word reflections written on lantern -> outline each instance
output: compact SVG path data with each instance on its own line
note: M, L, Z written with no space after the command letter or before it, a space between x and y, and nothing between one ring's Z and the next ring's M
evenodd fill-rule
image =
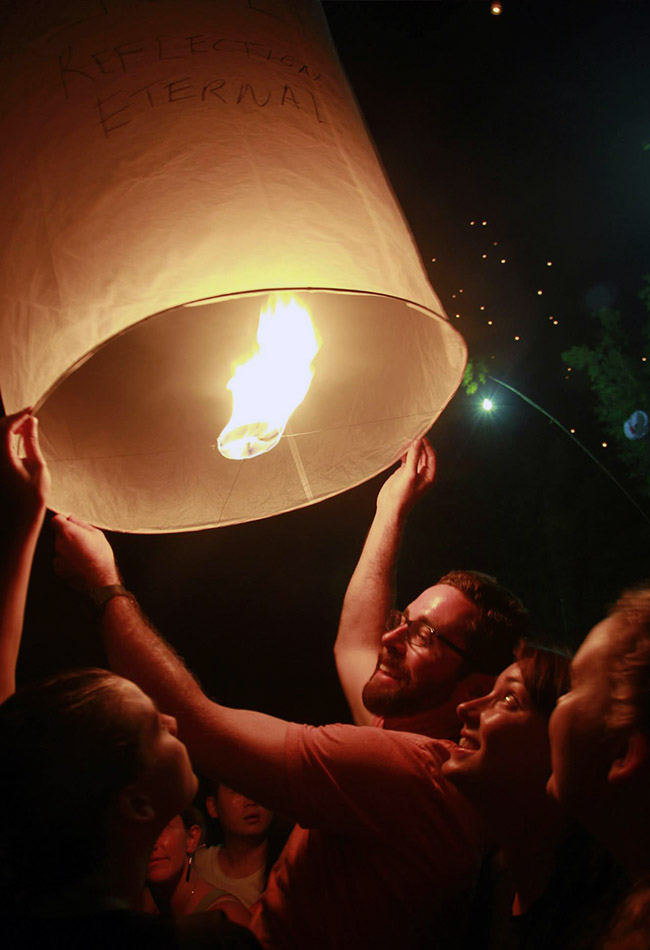
M235 364L232 376L227 385L233 396L233 406L231 418L220 434L217 443L220 453L227 459L249 459L269 451L277 445L293 412L305 398L314 374L313 361L321 346L321 340L313 324L308 310L291 296L274 293L260 313L256 347L251 356Z

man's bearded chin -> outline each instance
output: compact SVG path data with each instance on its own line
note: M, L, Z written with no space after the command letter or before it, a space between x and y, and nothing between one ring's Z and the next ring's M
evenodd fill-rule
M397 680L392 683L380 683L374 674L364 686L362 693L362 700L366 709L374 715L384 717L410 715L414 710L413 698L410 694L408 682Z

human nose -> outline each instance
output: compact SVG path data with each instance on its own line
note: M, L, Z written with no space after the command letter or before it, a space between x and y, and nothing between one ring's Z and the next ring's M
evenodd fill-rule
M408 629L408 623L405 619L399 625L384 633L381 640L382 645L394 649L400 649L405 652L406 646L406 642L405 635Z
M485 704L486 697L478 697L459 704L456 711L458 716L463 723L468 724L478 724L480 717L481 710Z

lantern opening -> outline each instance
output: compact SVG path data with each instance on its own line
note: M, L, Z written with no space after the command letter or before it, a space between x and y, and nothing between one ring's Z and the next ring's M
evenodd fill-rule
M56 485L52 506L108 529L149 533L192 530L267 517L320 501L379 473L403 454L406 443L426 432L450 399L449 376L464 364L465 349L461 338L446 320L421 307L383 295L300 287L291 287L228 297L196 300L149 317L99 347L71 369L35 406L40 420L41 442ZM271 294L294 299L306 306L322 344L316 359L313 379L274 450L235 463L218 452L217 437L232 415L233 397L227 386L235 364L254 348L261 312ZM260 421L253 416L242 422Z
M233 375L226 385L233 395L233 408L231 418L220 434L217 443L220 453L227 459L243 459L252 458L269 451L277 445L283 434L290 416L305 398L314 375L313 361L321 345L321 340L313 325L308 310L293 298L273 294L265 308L261 309L257 337L257 347L251 356L235 364Z

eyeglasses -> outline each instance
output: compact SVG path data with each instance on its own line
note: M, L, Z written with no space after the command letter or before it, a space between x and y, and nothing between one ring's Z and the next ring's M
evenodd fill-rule
M458 654L468 663L472 664L472 659L469 654L422 620L409 620L402 612L394 610L388 614L385 623L385 631L392 631L402 626L406 626L405 640L415 649L429 649L435 640L441 641Z

